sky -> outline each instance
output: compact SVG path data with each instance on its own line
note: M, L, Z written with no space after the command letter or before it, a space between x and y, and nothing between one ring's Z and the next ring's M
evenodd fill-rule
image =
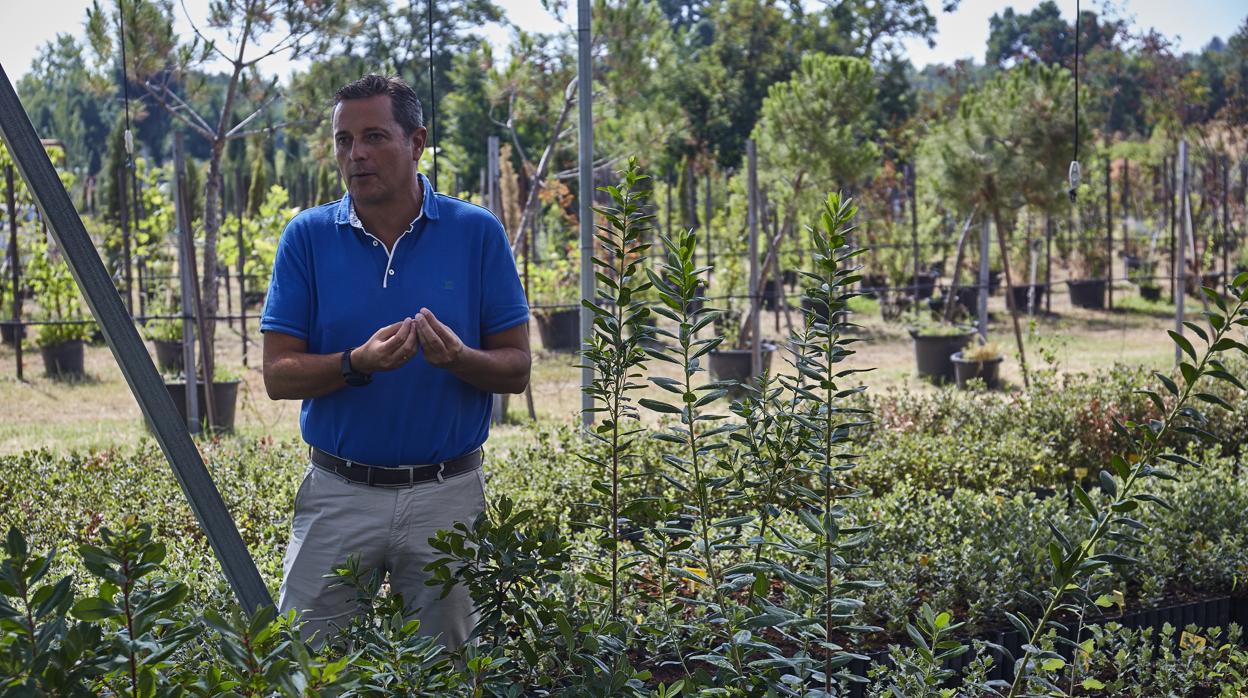
M1197 51L1216 35L1225 39L1248 17L1248 6L1241 0L1116 0L1107 5L1102 1L1089 1L1083 6L1134 20L1137 28L1155 28L1174 40L1182 51ZM40 47L60 33L70 33L82 40L87 1L77 0L0 0L0 65L14 83L27 72ZM934 47L914 38L903 43L905 52L918 69L929 63L947 63L960 58L974 58L982 62L988 31L988 18L1010 5L1018 12L1029 12L1042 0L1016 0L1009 2L986 0L963 0L954 13L941 13L939 0L926 0L939 23ZM537 0L496 0L513 23L529 31L548 32L575 27L575 2L568 2L571 7L564 26L544 11ZM285 77L300 66L281 56L265 60L266 71ZM493 24L478 30L483 39L497 46L508 42L509 30ZM193 18L206 16L207 0L185 0L185 6ZM190 34L190 27L179 4L175 4L178 17L175 27L180 33ZM1075 4L1072 0L1059 0L1064 16L1073 17Z

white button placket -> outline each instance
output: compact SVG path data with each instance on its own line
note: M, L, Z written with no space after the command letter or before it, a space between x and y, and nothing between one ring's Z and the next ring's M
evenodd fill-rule
M394 253L397 249L399 244L404 237L413 230L416 224L423 216L423 208L408 227L396 240L393 246L387 249L387 260L386 269L383 275L383 289L388 288L388 279L396 273L392 266ZM359 229L366 235L373 240L373 246L377 246L381 244L380 240L366 230L352 207L350 215L350 224Z

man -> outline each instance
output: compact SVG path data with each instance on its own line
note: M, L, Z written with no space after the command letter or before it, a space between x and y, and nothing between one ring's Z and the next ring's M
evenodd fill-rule
M332 124L337 163L348 192L341 200L300 213L288 225L280 239L263 319L265 387L271 399L302 399L300 431L311 448L311 461L296 495L291 540L284 561L279 607L301 611L305 635L325 635L357 611L354 593L324 577L355 554L364 568L384 571L409 608L418 608L423 631L453 648L464 643L474 623L471 601L462 588L439 600L440 589L425 586L424 566L437 557L427 541L440 529L471 520L485 508L480 448L487 438L493 393L522 393L529 380L528 309L504 230L487 210L436 192L417 169L426 141L419 99L400 79L369 75L337 91Z

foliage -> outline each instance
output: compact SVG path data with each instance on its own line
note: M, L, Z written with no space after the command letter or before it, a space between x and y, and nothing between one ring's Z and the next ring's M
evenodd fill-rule
M67 264L44 239L37 239L30 245L29 260L26 275L39 307L34 319L50 323L37 326L37 341L40 346L50 347L77 340L85 340L90 336L93 326L91 322L77 322L88 316L80 292Z
M222 262L230 269L237 269L239 250L239 228L242 228L243 270L248 288L255 290L268 288L279 239L286 225L299 211L298 207L286 206L289 200L288 191L276 184L270 187L254 213L240 220L235 216L227 217L223 225L224 234L219 247Z
M758 144L760 179L773 189L772 197L786 218L785 228L795 225L794 217L798 210L817 210L818 201L806 201L803 193L856 188L862 179L870 175L878 164L881 149L871 140L872 130L869 108L875 97L874 76L870 63L865 60L814 53L803 56L800 66L789 80L772 85L762 106L759 122L752 135Z
M1148 527L1129 515L1143 505L1172 506L1154 493L1138 491L1147 479L1175 480L1167 464L1197 467L1196 461L1168 449L1165 437L1172 430L1211 444L1216 439L1202 428L1208 419L1188 401L1201 401L1232 412L1233 406L1214 394L1195 389L1202 378L1217 380L1244 391L1245 387L1237 377L1227 371L1220 358L1233 352L1248 354L1248 347L1230 334L1235 327L1248 327L1248 272L1239 274L1228 288L1232 295L1230 304L1212 289L1203 289L1216 309L1207 313L1209 331L1190 321L1185 326L1206 344L1199 357L1191 341L1178 332L1169 331L1172 340L1186 356L1180 363L1181 383L1158 372L1157 376L1169 397L1154 391L1141 391L1152 402L1160 416L1143 423L1114 421L1114 430L1128 442L1127 450L1111 458L1110 467L1099 471L1099 484L1110 500L1106 506L1096 506L1081 486L1075 485L1075 498L1087 513L1087 533L1072 539L1054 528L1054 538L1049 542L1053 582L1043 613L1035 620L1013 615L1007 615L1018 630L1031 639L1018 659L1009 698L1024 692L1055 688L1043 671L1049 659L1060 658L1054 651L1037 649L1038 640L1052 629L1061 629L1054 616L1059 612L1078 612L1088 601L1077 582L1111 565L1131 564L1132 558L1100 548L1104 541L1143 543L1137 532Z

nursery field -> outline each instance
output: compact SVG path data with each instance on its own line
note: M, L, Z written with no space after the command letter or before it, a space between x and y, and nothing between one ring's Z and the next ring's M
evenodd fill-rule
M26 351L26 381L16 382L13 347L0 344L0 455L47 447L56 451L101 449L133 444L151 436L107 346L88 346L85 352L86 377L76 381L59 381L42 374L38 353ZM1108 368L1118 363L1158 370L1173 363L1173 348L1157 340L1173 325L1173 304L1141 300L1124 283L1117 311L1107 312L1071 307L1065 294L1055 294L1052 312L1024 319L1024 341L1030 367L1062 374ZM860 335L866 340L846 365L875 369L864 380L873 394L896 388L926 393L938 388L916 375L913 343L904 324L882 320L877 302L863 297L852 302ZM240 367L241 343L238 331L224 329L219 339L218 362L235 365L241 380L235 428L240 437L298 437L298 402L268 400L258 366L260 336L251 322L251 370ZM536 327L530 332L534 355L532 391L538 421L547 426L577 421L581 404L578 362L572 353L545 351ZM1021 390L1022 378L1003 297L991 297L991 337L1012 355L1001 370L1008 389ZM522 438L533 428L523 395L510 398L507 422L492 429L491 444ZM801 322L801 310L793 307L789 313L761 310L763 336L773 341L784 336L788 322ZM774 369L784 371L784 362L776 355ZM1189 297L1189 308L1199 302Z

